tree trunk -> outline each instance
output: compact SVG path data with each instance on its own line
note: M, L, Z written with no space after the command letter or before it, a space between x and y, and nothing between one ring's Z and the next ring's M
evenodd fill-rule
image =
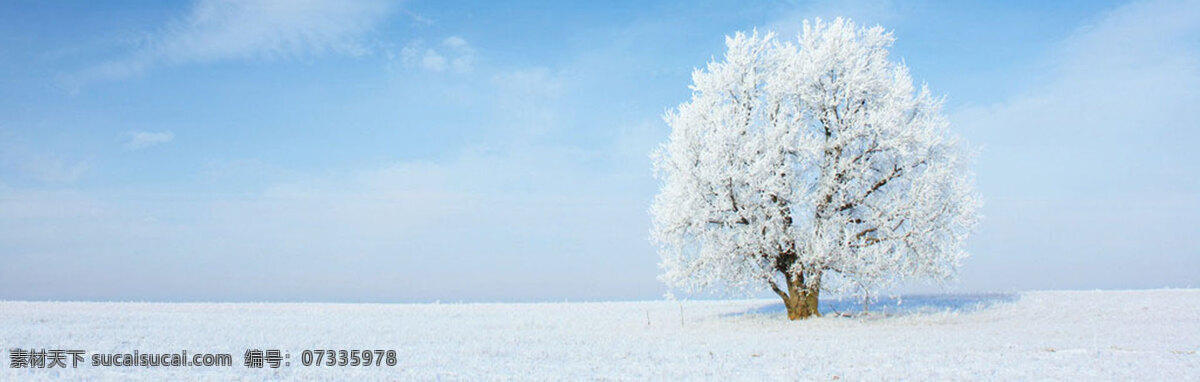
M789 320L805 319L814 316L820 316L818 308L820 287L819 280L811 286L806 285L801 277L787 277L787 292L786 296L780 296L784 301Z

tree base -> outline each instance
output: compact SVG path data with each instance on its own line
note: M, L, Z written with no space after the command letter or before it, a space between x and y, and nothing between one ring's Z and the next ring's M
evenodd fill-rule
M787 313L789 320L796 320L807 319L813 317L819 317L822 315L818 312L813 310L807 309L789 309Z
M816 316L817 317L821 316L819 309L819 287L795 285L789 285L789 294L782 296L787 312L788 318L791 320L805 319Z

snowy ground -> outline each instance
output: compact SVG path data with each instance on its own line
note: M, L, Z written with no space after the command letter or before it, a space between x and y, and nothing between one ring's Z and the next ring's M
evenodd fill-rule
M1200 380L1200 290L1036 292L1014 295L908 297L897 307L894 301L883 301L889 313L850 318L831 315L802 322L787 322L778 303L770 300L736 301L497 304L230 304L0 302L0 345L4 350L0 380L46 379L115 380L139 379L304 380L475 380L504 379L577 380L835 380ZM76 369L11 369L9 348L86 349L88 358L99 352L201 352L233 354L233 367L80 367ZM392 367L303 367L298 363L302 349L365 349L396 349L399 363ZM243 353L249 348L280 349L291 354L292 365L278 369L248 369L242 365ZM859 309L849 304L830 304L824 309Z

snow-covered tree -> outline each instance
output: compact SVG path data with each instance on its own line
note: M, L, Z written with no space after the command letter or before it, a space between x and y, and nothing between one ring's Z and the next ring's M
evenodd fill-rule
M654 240L660 245L662 280L670 286L692 292L721 286L746 293L767 286L783 299L791 320L816 315L819 291L864 293L912 276L944 281L952 277L965 253L964 242L976 222L979 202L959 139L949 131L939 98L933 97L927 88L916 89L905 65L888 60L893 37L880 27L862 28L840 18L832 22L805 22L796 42L779 42L771 33L727 36L725 57L693 72L692 98L663 117L672 130L668 141L653 154L657 173L663 184L651 208Z

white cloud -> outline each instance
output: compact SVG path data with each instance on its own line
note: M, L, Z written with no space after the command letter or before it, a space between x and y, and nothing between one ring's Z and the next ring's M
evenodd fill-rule
M382 0L349 1L329 0L202 0L195 3L186 16L173 20L152 36L145 45L121 58L106 62L80 75L80 82L109 79L119 79L138 75L155 67L231 60L291 58L329 54L361 55L367 52L367 44L362 40L388 13L390 4Z
M421 67L427 70L436 71L444 71L446 68L446 58L432 49L427 49L421 60Z
M167 131L161 132L129 131L124 146L127 150L136 150L169 142L174 139L174 133Z
M471 49L465 39L457 36L452 36L447 38L443 41L443 45L449 48L454 49Z
M474 50L462 37L453 36L445 39L442 44L453 56L451 63L451 67L458 72L469 72L473 70Z
M417 40L409 43L401 49L399 57L406 66L419 68L433 72L440 72L451 71L459 73L467 73L474 70L474 50L465 39L457 36L451 36L442 41L441 45L434 47L426 47L423 41Z

